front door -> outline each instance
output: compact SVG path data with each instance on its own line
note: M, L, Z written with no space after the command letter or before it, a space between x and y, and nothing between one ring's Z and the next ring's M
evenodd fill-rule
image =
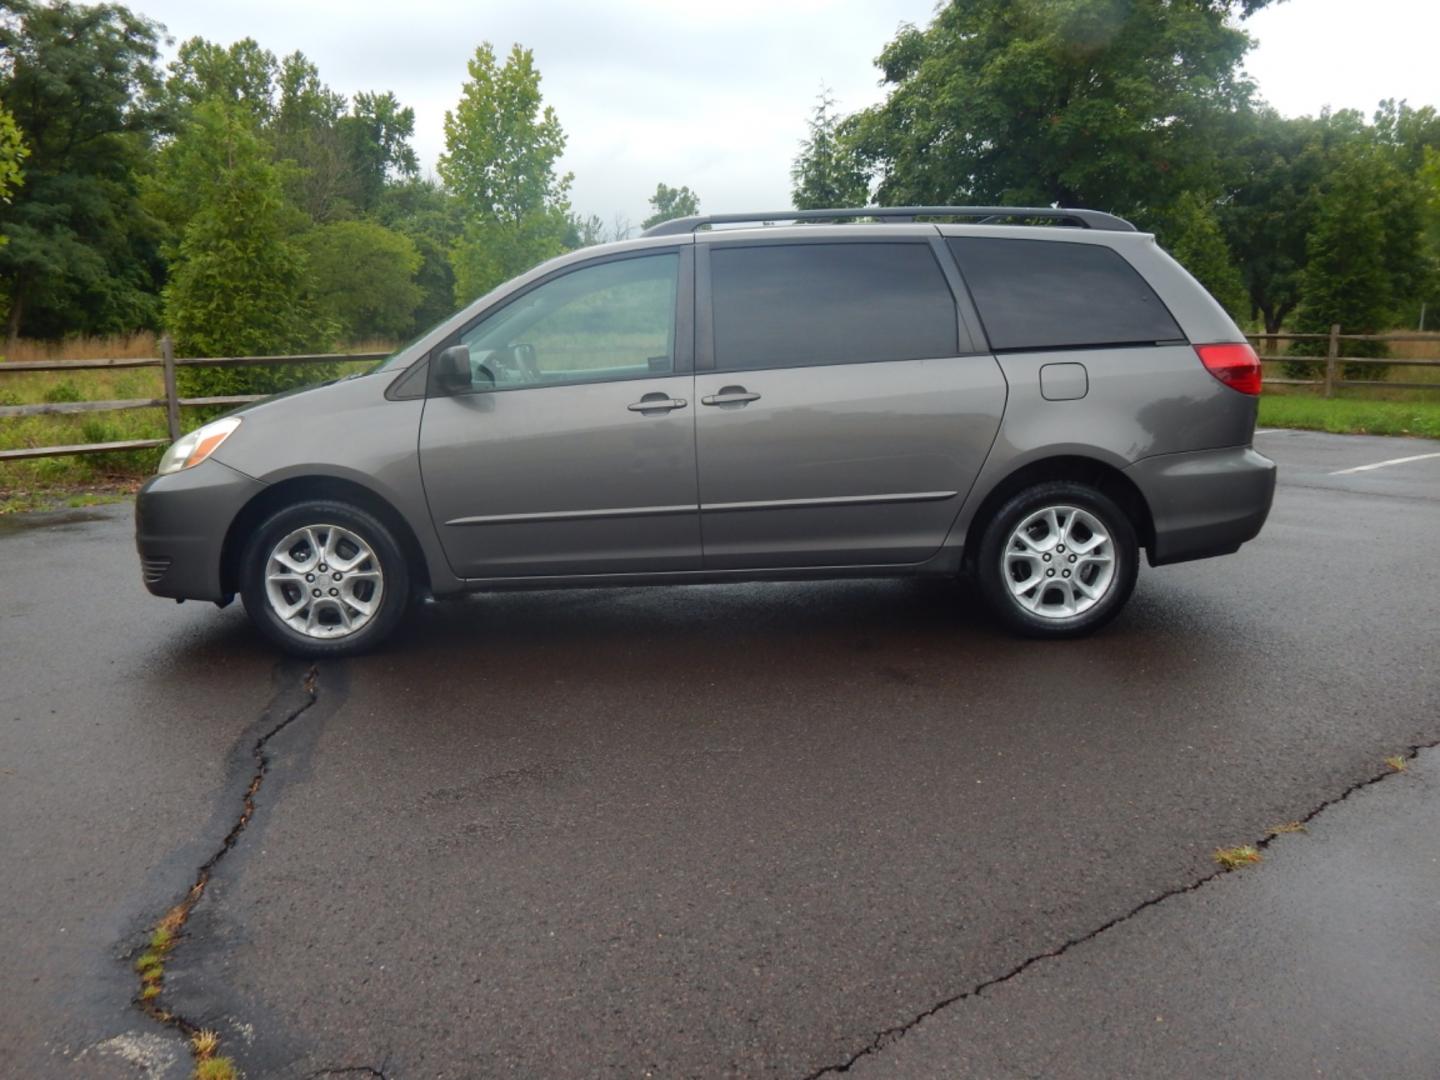
M709 249L696 379L698 459L705 567L710 570L916 564L937 552L988 454L1004 410L1007 386L994 356L972 344L935 246L924 239L794 243L726 241L717 237L704 242Z
M640 251L564 270L491 311L457 337L469 349L473 382L468 392L428 398L420 430L420 463L431 512L452 570L463 578L604 574L697 569L701 559L696 486L691 326L689 250Z

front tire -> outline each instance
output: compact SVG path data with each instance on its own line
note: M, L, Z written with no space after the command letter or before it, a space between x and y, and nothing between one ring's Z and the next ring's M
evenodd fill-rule
M410 599L410 570L398 542L388 528L372 514L348 503L316 499L282 509L267 519L248 541L241 560L241 596L247 614L260 632L283 651L306 659L351 655L370 649L388 637L402 617Z
M1008 629L1023 636L1042 638L1074 637L1089 633L1113 619L1129 599L1137 578L1139 549L1134 527L1128 516L1112 499L1090 486L1070 481L1053 481L1026 488L1004 503L985 528L976 565L977 582L989 608Z

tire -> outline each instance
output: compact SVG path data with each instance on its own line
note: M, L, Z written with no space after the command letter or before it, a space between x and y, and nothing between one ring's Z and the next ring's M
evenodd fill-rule
M392 532L370 512L340 501L314 500L283 508L263 522L246 545L241 558L241 597L248 616L262 635L288 654L306 658L329 658L356 654L374 647L390 635L403 616L410 600L410 568Z
M984 528L975 569L980 591L992 613L1012 632L1032 638L1068 638L1088 634L1113 619L1128 601L1138 575L1139 549L1133 522L1113 500L1087 484L1055 480L1026 488L1005 502Z

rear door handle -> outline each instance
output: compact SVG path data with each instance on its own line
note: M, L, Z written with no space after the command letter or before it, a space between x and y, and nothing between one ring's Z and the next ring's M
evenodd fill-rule
M662 392L654 392L643 395L641 400L627 406L627 410L648 415L667 413L672 410L686 408L688 403L685 399L673 398Z
M728 386L722 388L718 394L702 396L701 403L707 406L742 406L759 399L761 395L757 393L749 392L742 386Z

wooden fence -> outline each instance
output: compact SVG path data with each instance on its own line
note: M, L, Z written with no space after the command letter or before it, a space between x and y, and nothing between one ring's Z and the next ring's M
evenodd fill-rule
M64 371L158 367L163 369L164 398L95 401L55 402L0 407L0 419L30 416L162 407L166 409L168 438L0 450L0 461L144 449L165 446L181 436L180 406L237 405L260 399L268 395L240 395L185 398L179 396L176 386L176 369L183 366L216 367L237 367L375 361L385 358L389 353L315 354L287 356L267 356L175 358L170 337L161 338L162 356L157 358L94 359L71 361L29 361L0 363L0 375L11 372Z
M61 371L155 367L163 368L164 398L99 401L58 402L0 407L0 418L161 407L166 408L168 438L0 450L0 461L143 449L164 446L181 435L180 406L236 405L259 399L266 395L244 395L183 398L177 394L175 372L180 366L263 366L381 360L387 353L318 354L287 356L176 358L168 335L161 339L162 357L154 358L0 362L0 375L10 372ZM1414 389L1440 391L1440 382L1424 383L1341 379L1342 364L1440 367L1440 359L1341 357L1341 343L1348 341L1437 341L1433 335L1346 335L1333 325L1329 334L1265 334L1249 336L1263 360L1284 360L1324 364L1322 379L1266 378L1267 383L1318 387L1325 397L1332 397L1336 387ZM1278 342L1325 341L1328 347L1324 357L1292 357L1275 355Z
M1336 387L1406 389L1440 391L1440 382L1424 383L1345 379L1340 377L1342 366L1351 364L1423 367L1440 367L1440 359L1341 357L1341 342L1352 341L1366 341L1391 343L1420 341L1440 344L1434 335L1416 334L1375 335L1343 334L1339 325L1332 325L1329 334L1265 334L1248 336L1262 360L1323 364L1323 376L1317 379L1275 378L1266 377L1265 383L1281 385L1315 386L1320 388L1324 397L1332 397ZM1325 356L1293 356L1276 355L1275 346L1280 342L1296 342L1301 341L1323 341L1328 344Z

